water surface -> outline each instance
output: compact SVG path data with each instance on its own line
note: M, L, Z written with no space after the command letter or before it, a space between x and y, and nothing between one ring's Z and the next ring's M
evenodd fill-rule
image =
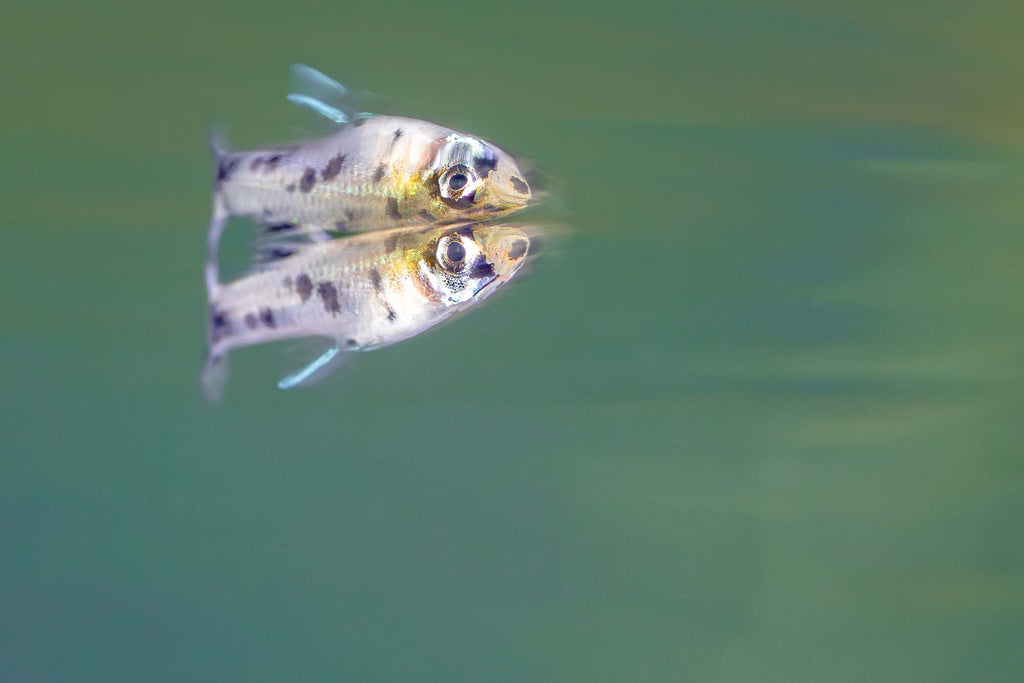
M0 328L5 380L0 468L0 681L997 681L1023 676L1024 587L1022 426L1024 102L1020 3L857 3L517 4L491 9L458 3L286 4L254 1L241 8L205 3L58 3L12 6L0 32L4 97L0 197L7 243ZM549 172L558 197L534 217L573 224L524 278L487 306L425 336L360 358L333 380L308 391L277 392L274 381L304 361L272 346L235 353L225 406L204 406L197 387L204 314L201 268L211 172L204 139L210 124L223 120L239 145L286 139L293 117L283 99L288 62L307 61L414 114L483 134Z

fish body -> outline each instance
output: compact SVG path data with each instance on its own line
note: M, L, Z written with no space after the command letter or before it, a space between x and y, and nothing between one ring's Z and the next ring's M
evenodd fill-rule
M492 219L526 206L530 199L530 189L513 158L489 142L426 121L392 116L374 116L319 139L251 151L231 152L215 149L216 163L215 201L226 214L248 217L269 226L318 226L328 231L342 233L368 231L426 223Z
M315 336L332 339L332 357L339 352L377 349L419 334L456 313L479 303L515 275L529 250L528 233L514 226L464 224L408 228L361 234L308 245L291 256L262 265L245 277L212 289L209 304L208 337L209 352L202 383L209 399L217 400L225 376L227 354L232 349L279 340Z

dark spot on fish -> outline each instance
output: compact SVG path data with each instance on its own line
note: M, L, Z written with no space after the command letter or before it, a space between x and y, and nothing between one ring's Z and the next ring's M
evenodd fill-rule
M310 192L316 183L316 171L312 168L307 168L299 182L299 188L301 192L306 193Z
M358 346L358 342L354 339L352 338L348 338L345 343L347 347L352 348Z
M385 304L387 311L387 318L389 322L393 323L397 321L397 316L393 308L389 304Z
M382 288L382 278L380 272L376 268L372 268L369 273L370 280L375 290L380 291Z
M511 176L510 181L512 186L518 193L523 194L528 194L530 190L526 182L522 179L516 176Z
M389 197L386 203L386 213L388 217L396 220L401 219L401 215L399 211L398 200L393 197Z
M340 154L330 160L322 171L321 174L322 180L327 181L339 175L343 164L346 159L346 155Z
M247 313L244 318L245 326L250 329L254 329L258 326L258 322L256 316L252 313Z
M300 297L302 303L304 303L310 298L313 288L312 283L308 275L304 274L300 274L295 281L295 288Z
M529 245L528 240L520 239L514 242L506 255L511 259L519 259L525 254Z
M217 171L217 180L222 181L227 180L239 164L240 158L236 156L231 156L227 157L222 157L218 160Z
M465 237L471 240L475 240L475 234L473 230L470 226L465 226L456 230L451 234L457 234Z
M333 315L340 313L340 307L337 290L334 285L328 282L323 282L318 284L317 288L317 292L324 305L324 308Z
M401 128L398 128L394 131L393 136L393 140L396 141L402 136L404 132Z
M385 243L385 248L386 252L390 253L396 250L398 241L398 234L393 234L386 238Z
M210 336L212 342L216 342L223 338L231 333L231 325L226 314L222 311L212 309L210 315Z
M355 219L356 215L355 211L351 209L346 209L344 212L346 219L351 222Z
M475 170L480 178L486 178L491 171L497 166L497 156L491 152L487 152L483 156L475 158L473 164Z
M292 291L294 287L293 279L289 276L284 278L282 284L287 290Z
M256 171L261 166L265 166L265 170L268 172L273 170L284 157L285 155L281 153L278 153L267 156L256 156L250 163L250 170Z
M380 163L374 173L373 180L375 182L380 182L383 178L386 172L386 168L384 164Z
M417 219L426 222L432 222L436 219L426 210L421 210L416 216Z
M276 328L276 321L273 314L272 310L269 308L265 308L260 311L259 316L264 325L270 328Z
M347 221L342 220L335 222L335 229L340 232L346 232L350 229Z
M278 223L269 225L266 227L266 231L271 232L282 232L291 230L297 227L295 223L287 223Z
M487 204L477 209L482 213L498 212L502 210L502 208L498 206L491 204Z
M493 264L487 262L483 256L481 256L474 265L470 275L475 278L491 277L495 275Z
M296 187L294 183L289 183L285 188L287 192L291 193L295 191Z

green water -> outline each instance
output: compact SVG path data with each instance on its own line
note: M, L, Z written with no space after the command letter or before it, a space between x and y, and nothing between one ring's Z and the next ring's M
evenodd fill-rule
M1024 432L1024 318L1019 296L1024 282L1024 7L1018 2L721 2L592 4L342 3L16 3L0 25L0 202L6 249L0 291L4 390L0 424L0 681L532 681L1016 681L1024 679ZM289 136L286 64L301 60L398 103L398 110L480 133L550 172L558 197L535 216L572 224L572 237L553 241L531 272L484 308L412 341L362 357L312 391L278 392L273 383L300 362L273 346L235 353L225 405L210 409L197 391L205 312L200 268L209 199L208 125L226 121L233 141L253 145Z

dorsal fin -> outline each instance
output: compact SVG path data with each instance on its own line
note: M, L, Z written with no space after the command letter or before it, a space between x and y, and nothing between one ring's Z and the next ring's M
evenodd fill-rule
M311 127L334 129L355 123L373 115L360 111L356 103L361 95L351 91L340 83L312 67L302 64L292 64L290 68L290 89L286 96L289 101L315 115L315 122L310 123Z

